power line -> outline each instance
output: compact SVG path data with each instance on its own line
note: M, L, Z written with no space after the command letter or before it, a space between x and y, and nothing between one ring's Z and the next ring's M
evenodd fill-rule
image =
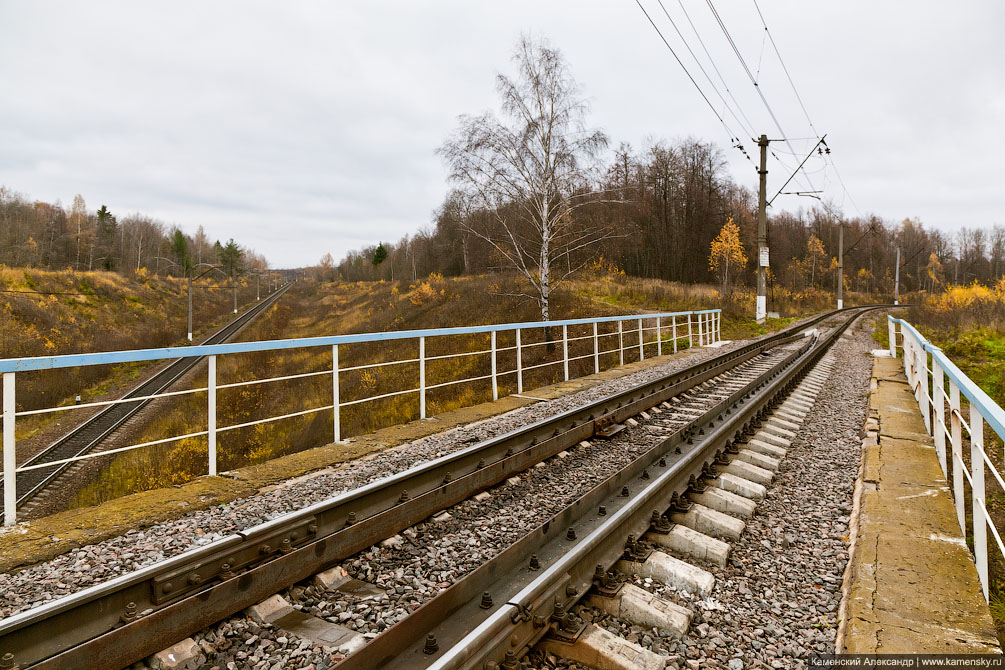
M733 95L729 87L726 83L713 58L712 57L683 4L683 0L678 0L679 5L701 46L712 67L718 76L724 88L740 114L746 122L748 127L752 127L753 125ZM753 131L751 134L751 140L756 141Z
M103 298L107 298L114 297L108 294L93 292L94 293L74 292L58 292L36 291L5 289L0 289L0 293L24 294L31 295L56 296L79 296ZM232 290L234 286L215 286L193 285L192 289L199 290ZM175 295L170 293L162 291L157 291L166 295Z
M818 138L820 135L812 121L788 69L768 27L758 4L757 0L753 0L754 5L768 38L771 43L784 73L801 108L811 130L812 130ZM842 187L844 195L849 199L861 217L861 211L849 192L834 161L833 157L828 154L830 163Z
M743 68L762 101L782 139L789 148L789 150L794 152L794 149L786 138L786 134L757 81L739 50L729 31L724 23L711 0L706 1L714 17ZM809 186L809 190L816 190L811 180L806 176L805 181Z
M752 0L760 18L766 34L773 48L798 102L803 112L812 131L819 137L819 133L816 129L797 90L792 78L783 60L779 50L767 25L762 13L756 0Z
M731 140L736 139L737 135L732 131L710 101L681 60L639 0L635 0L637 4L658 35L700 94L728 134ZM748 154L738 145L736 146L747 156L748 160L752 160Z
M733 117L745 132L753 139L754 133L750 128L746 127L729 105L708 74L686 40L675 22L668 12L662 0L658 0L659 5L686 48L708 82L723 103L724 107L731 113ZM740 139L736 138L737 142Z
M789 177L776 194L776 195L769 200L767 204L770 206L773 201L782 193L784 189L797 173L813 155L814 151L823 143L825 138L823 136L801 162L794 172ZM817 191L812 190L805 193L813 193Z
M830 163L842 187L844 194L851 202L859 216L862 216L862 212L848 190L840 173L834 161L832 156L830 156Z

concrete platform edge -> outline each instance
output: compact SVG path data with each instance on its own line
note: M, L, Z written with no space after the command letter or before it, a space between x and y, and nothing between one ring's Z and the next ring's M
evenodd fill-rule
M870 386L869 414L863 431L861 463L855 486L849 533L849 559L844 575L835 650L839 653L882 654L915 653L1001 654L994 622L982 594L974 563L959 528L947 484L898 359L875 358Z

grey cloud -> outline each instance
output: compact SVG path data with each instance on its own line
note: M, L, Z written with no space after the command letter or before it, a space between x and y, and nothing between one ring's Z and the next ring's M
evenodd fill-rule
M201 224L216 238L238 237L280 266L314 263L326 250L338 255L362 244L399 237L427 224L446 190L445 170L433 151L455 126L457 115L495 108L494 74L509 70L509 52L520 31L546 37L563 52L592 105L591 122L639 148L647 137L697 136L721 144L735 179L753 187L755 175L633 3L599 2L424 3L218 2L197 4L98 2L3 3L0 19L0 183L40 199L68 201L81 192L92 208L104 203L117 212L141 211L192 231ZM893 219L912 216L945 228L1001 222L1004 139L999 127L1005 111L1005 62L997 33L1005 22L1005 7L990 0L959 7L940 3L807 3L795 0L761 0L761 6L819 132L825 132L852 196L862 209ZM751 3L717 3L721 12L772 104L787 133L803 138L810 130L769 47L762 52L762 33ZM756 133L778 134L702 2L684 1ZM833 173L812 174L811 179L853 215ZM780 186L785 170L772 161L768 182ZM794 209L810 201L783 197L777 205ZM794 142L797 153L808 149L808 142ZM792 167L800 158L778 154Z

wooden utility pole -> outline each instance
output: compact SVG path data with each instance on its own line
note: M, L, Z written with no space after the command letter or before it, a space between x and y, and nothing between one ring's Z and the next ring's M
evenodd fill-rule
M766 179L767 173L766 164L767 150L769 142L767 136L762 134L757 142L760 148L759 197L757 227L758 264L757 273L757 286L756 311L755 316L758 323L763 323L766 318L766 273L769 262L769 255L766 232L766 208L767 204L766 191Z

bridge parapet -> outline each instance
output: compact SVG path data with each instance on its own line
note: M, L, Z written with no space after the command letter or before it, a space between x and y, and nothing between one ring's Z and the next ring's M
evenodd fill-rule
M1005 492L1005 482L1001 473L986 451L985 423L1001 441L1005 441L1005 411L947 357L940 348L931 343L907 321L888 316L891 355L896 357L897 335L899 330L904 370L908 382L918 404L928 434L933 437L937 456L944 476L949 477L951 467L952 496L961 533L967 535L967 511L968 503L972 511L973 553L985 600L989 598L988 535L989 529L1000 553L1005 558L1005 546L1000 532L988 511L985 476L988 472ZM969 464L964 461L963 442L969 442ZM962 413L969 408L967 419Z
M3 509L5 526L15 523L18 500L18 475L50 470L80 461L193 438L207 438L207 474L218 474L217 438L220 433L327 411L331 413L333 442L343 442L342 409L396 396L415 395L420 419L426 419L427 394L435 389L462 384L489 383L493 401L499 397L501 378L515 379L516 394L523 394L526 373L538 368L560 367L564 380L570 380L570 365L580 361L597 374L602 368L601 361L617 358L617 365L623 365L627 356L638 360L687 347L716 345L721 339L721 309L648 314L373 333L41 357L0 359L2 377L3 447ZM77 454L69 458L35 458L18 466L14 425L18 417L150 401L160 398L198 395L206 396L207 420L206 429L101 451ZM207 357L206 383L193 388L95 402L18 410L16 403L16 377L35 371L135 362L152 362L195 357ZM224 389L324 376L331 379L331 403L230 425L218 426L217 392ZM218 383L217 357L252 352L311 350L316 354L318 347L330 350L330 367L274 377ZM389 366L413 366L417 385L370 394L353 387L351 396L340 379L348 373L359 373ZM418 356L351 365L339 364L340 347L411 339L417 344ZM484 357L489 363L487 373L470 377L427 380L428 363L462 357ZM488 335L487 348L439 355L427 355L427 343L457 335ZM560 355L540 357L533 365L524 365L528 352L544 345L549 352L561 346ZM500 369L500 362L513 361L513 368ZM499 345L501 334L513 344ZM526 335L538 334L531 342Z
M862 445L863 453L850 521L848 565L845 574L837 644L837 653L880 654L948 653L955 654L1001 654L988 602L990 586L987 534L989 529L1004 556L1000 532L987 508L986 471L1002 486L1002 477L985 450L985 423L1001 438L1005 413L939 350L906 321L889 317L890 349L875 352L868 416ZM969 454L964 453L964 442L969 442ZM902 351L902 363L895 358Z

